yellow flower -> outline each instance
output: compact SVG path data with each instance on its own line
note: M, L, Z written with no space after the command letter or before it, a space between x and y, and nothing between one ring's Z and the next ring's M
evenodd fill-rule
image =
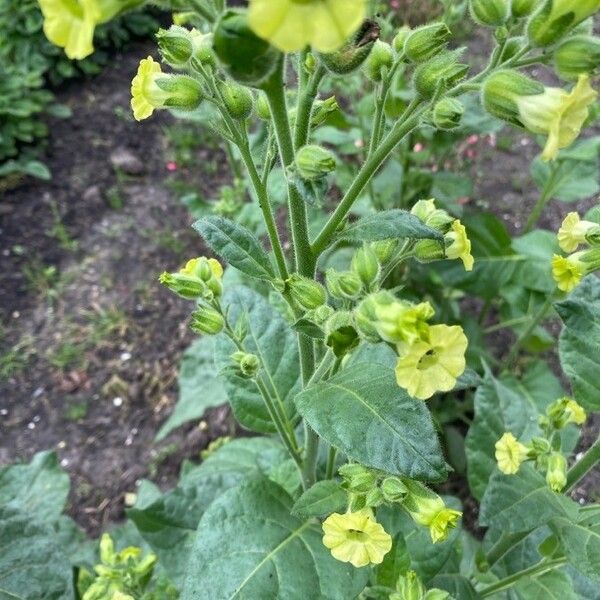
M558 239L560 247L564 252L574 252L580 244L586 243L586 237L591 231L597 229L600 233L600 225L590 221L581 220L577 212L570 212L563 221L558 233Z
M548 459L548 464L546 476L546 481L551 490L559 494L563 490L567 483L567 459L559 452L552 452Z
M96 0L39 0L40 7L44 18L43 28L45 34L49 41L58 46L64 48L66 55L71 59L82 59L93 53L93 40L95 27L100 22L101 16L100 8Z
M459 511L447 508L444 508L435 515L429 524L429 528L432 541L435 543L443 541L447 538L450 530L456 527L457 522L463 514Z
M527 458L528 448L517 440L512 433L507 432L495 443L495 457L499 468L502 473L509 475L517 473L522 462Z
M419 339L408 346L399 357L396 367L396 379L399 386L405 388L411 396L424 400L429 398L437 392L448 392L455 386L457 378L464 372L466 364L465 357L468 341L460 326L435 325L428 328L428 340Z
M588 74L582 74L572 91L568 92L560 88L546 87L543 93L533 95L517 96L516 101L521 121L526 128L533 133L544 134L549 136L542 154L542 159L548 161L556 158L560 149L566 148L572 144L579 135L582 127L589 115L589 106L594 103L598 93L591 88Z
M338 50L359 27L366 16L366 0L250 0L249 13L249 25L255 33L284 52L295 52L309 45L319 52L330 53Z
M471 253L471 243L466 233L466 229L459 220L455 220L452 224L450 232L445 235L446 251L446 257L450 259L461 259L464 265L465 271L472 271L474 264L474 259Z
M567 399L564 410L565 410L565 415L567 418L567 423L571 422L577 425L583 425L587 419L587 415L585 410L573 399Z
M404 342L411 343L426 334L429 328L426 321L433 317L434 311L430 303L425 302L414 305L408 302L394 300L388 304L377 304L375 310L376 319L373 324L380 337L387 342L394 343Z
M580 261L578 256L583 253L579 252L566 257L554 254L552 260L552 274L558 288L565 292L570 292L578 285L583 277L586 273L584 265Z
M206 281L211 278L211 276L217 279L221 279L224 273L222 265L216 259L212 258L199 257L199 258L190 259L180 271L181 274L192 276L199 276L202 280Z
M385 556L390 550L392 546L392 538L381 525L377 523L369 509L364 509L360 511L343 514L333 513L324 521L322 527L324 532L323 543L330 550L333 557L342 562L349 562L355 567L362 567L371 564L380 564Z
M135 119L140 121L151 116L155 108L159 108L163 106L166 101L168 94L160 89L156 84L156 78L162 75L161 66L149 55L146 59L142 59L139 65L137 73L132 81L131 88L132 99L131 100L131 105Z

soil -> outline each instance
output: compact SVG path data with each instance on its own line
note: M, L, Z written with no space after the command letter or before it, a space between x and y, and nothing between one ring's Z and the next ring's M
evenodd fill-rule
M119 54L100 76L63 87L57 96L73 110L71 120L53 120L46 161L54 176L48 183L29 179L0 198L0 376L0 465L29 458L37 451L54 448L73 482L68 513L92 535L123 517L125 494L136 491L136 482L147 476L165 489L174 485L183 458L195 459L212 439L232 433L234 426L226 407L210 411L201 423L181 428L158 446L153 438L176 401L178 360L193 338L186 325L191 305L164 290L157 282L159 271L176 268L187 258L207 252L190 226L193 217L177 198L181 182L209 198L229 179L225 158L210 139L199 139L184 150L191 155L184 160L168 141L172 118L163 111L139 125L129 117L129 85L140 58L156 52L154 44L138 44ZM473 143L476 186L471 203L485 203L506 222L511 232L518 232L538 197L526 169L538 149L528 136L515 135L508 150L493 149L486 138ZM592 206L589 200L578 205L550 204L539 225L555 230L567 211ZM576 498L597 499L600 488L600 473L592 473L576 491ZM466 501L470 526L476 521L476 504L466 496L465 480L458 480L449 487ZM580 448L588 447L598 433L600 418L586 428Z

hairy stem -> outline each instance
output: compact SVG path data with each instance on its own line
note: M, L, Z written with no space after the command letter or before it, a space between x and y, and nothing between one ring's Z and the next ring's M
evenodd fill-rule
M296 119L294 134L294 148L297 150L308 142L310 127L310 123L313 105L317 95L319 86L326 72L325 66L319 65L308 81L305 88L301 92L297 108ZM304 68L302 64L299 68Z
M581 459L570 468L567 474L567 492L573 489L576 484L592 469L600 462L600 436L593 445L588 450Z

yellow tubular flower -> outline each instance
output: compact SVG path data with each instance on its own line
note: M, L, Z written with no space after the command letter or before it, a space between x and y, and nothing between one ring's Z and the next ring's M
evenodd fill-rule
M162 75L160 64L156 63L149 55L146 59L142 59L139 65L137 73L132 81L131 88L131 105L135 119L139 121L143 120L151 116L155 109L163 106L166 101L168 94L161 90L156 84L156 78Z
M572 291L579 284L586 273L585 266L579 261L579 256L583 253L579 252L566 257L554 254L552 260L552 274L557 286L561 291L568 292Z
M64 49L67 56L71 59L81 60L94 52L93 43L94 31L101 18L101 10L96 0L38 0L44 19L43 29L46 36L50 42Z
M323 543L337 560L351 563L355 568L363 567L369 564L380 564L385 556L390 550L392 546L392 538L381 525L377 523L369 509L364 509L357 512L350 512L345 514L333 513L322 524L324 534Z
M542 154L542 159L548 161L556 158L560 149L566 148L572 144L579 135L582 127L589 115L589 106L596 100L597 92L592 88L587 74L582 74L572 91L568 92L560 88L547 87L542 94L529 95L515 97L521 121L528 130L534 133L547 135L548 139Z
M444 508L435 515L429 524L430 535L434 544L446 540L451 529L455 528L458 521L462 515L462 512L447 508Z
M576 401L572 399L568 399L565 406L565 413L567 417L567 422L571 422L577 425L583 425L587 419L587 415L585 410Z
M592 230L596 229L600 230L600 225L590 221L581 220L577 212L570 212L563 221L557 235L560 248L565 252L574 252L580 245L586 243L586 235Z
M250 0L249 11L249 25L255 33L284 52L293 52L301 50L310 44L318 52L329 53L338 50L359 27L366 16L366 0Z
M461 259L464 265L465 271L472 271L474 264L474 259L471 253L471 243L467 235L466 229L459 220L455 220L452 224L450 232L445 235L446 251L446 257L449 259Z
M464 371L466 366L465 355L468 344L468 340L460 326L435 325L430 327L428 340L419 339L407 347L398 359L395 371L398 385L406 389L410 395L417 399L426 400L438 392L447 392L454 388L457 379Z
M521 464L527 457L528 450L526 446L522 444L516 439L512 433L509 432L504 434L495 444L495 457L499 468L502 473L509 475L516 474Z

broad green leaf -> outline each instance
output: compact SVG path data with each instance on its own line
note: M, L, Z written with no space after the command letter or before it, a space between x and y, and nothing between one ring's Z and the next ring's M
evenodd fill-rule
M0 508L0 600L72 600L74 597L72 568L68 558L58 545L55 532L41 521L35 520L35 513L15 510L5 506Z
M544 477L528 464L523 464L516 475L505 475L497 471L493 473L480 506L480 523L484 526L492 526L508 533L531 530L547 523L552 519L558 517L566 517L572 520L576 518L578 510L577 504L565 496L552 492L548 487Z
M565 159L550 163L545 162L539 157L534 160L531 167L531 174L536 184L540 190L544 190L547 196L565 202L572 202L594 196L600 189L598 181L597 155L592 160L570 159Z
M554 291L556 286L551 274L551 261L553 254L560 252L555 231L535 230L513 240L513 247L516 252L525 259L518 266L511 284L546 293Z
M61 469L55 452L40 452L34 456L29 464L18 465L12 465L0 468L0 507L20 510L43 522L49 522L57 519L63 511L69 491L70 484L68 475Z
M443 479L446 474L446 466L426 403L412 398L396 382L393 370L378 364L363 363L351 366L327 381L318 383L305 390L296 397L296 405L299 411L313 429L330 444L340 449L349 457L365 465L391 473L418 479L433 481Z
M596 518L575 523L563 518L551 520L550 526L558 538L563 550L572 566L586 576L600 582L600 520Z
M454 598L462 600L479 600L481 597L466 577L458 574L441 574L431 580L428 587L441 589L447 591Z
M377 585L395 589L397 580L399 575L404 573L411 568L411 559L402 533L397 533L393 540L393 545L391 550L385 556L383 562L375 567L375 577Z
M262 296L246 288L238 287L228 291L225 295L224 302L231 323L236 323L241 316L247 320L248 333L244 341L246 351L258 355L262 366L260 375L274 400L291 420L295 414L293 399L300 387L298 348L295 334L282 317ZM235 416L241 425L253 431L264 433L276 432L267 409L254 381L242 378L232 366L231 356L237 349L230 339L221 334L216 342L216 364L225 379L225 388Z
M589 411L600 411L600 279L590 274L571 294L566 300L559 302L555 306L565 325L561 333L559 343L559 351L562 367L570 380L575 399Z
M282 488L267 480L259 479L246 482L224 494L211 505L201 520L190 558L181 600L253 600L275 598L290 600L346 600L356 597L365 586L368 576L368 569L356 569L349 564L336 561L322 543L322 529L318 520L303 521L291 515L292 500Z
M523 578L513 589L521 600L581 600L575 592L573 588L573 583L567 574L561 571L555 570L536 577Z
M338 235L339 239L351 241L371 241L402 238L421 239L434 239L441 240L442 236L440 232L423 224L417 217L406 211L399 209L391 209L366 216L351 224Z
M192 343L183 355L180 367L179 378L179 399L173 411L156 436L156 441L162 440L173 430L187 422L199 419L208 408L218 406L227 402L227 396L222 379L217 376L214 357L214 338L206 336Z
M135 508L128 511L128 516L135 524L139 532L150 545L159 558L160 563L173 581L177 584L182 584L185 567L199 521L207 507L226 490L237 485L246 478L262 474L268 474L271 469L287 457L283 448L277 443L267 438L247 438L232 441L221 448L199 465L187 469L176 487L157 500L141 509Z
M253 277L270 280L275 276L270 259L256 237L248 230L235 222L219 216L206 216L194 223L194 227L200 234L212 250L234 267L246 274Z
M334 512L340 512L346 508L348 500L348 493L343 489L339 483L333 480L325 480L316 483L302 494L294 504L292 508L292 513L296 516L303 519L314 517L320 517L327 516Z

